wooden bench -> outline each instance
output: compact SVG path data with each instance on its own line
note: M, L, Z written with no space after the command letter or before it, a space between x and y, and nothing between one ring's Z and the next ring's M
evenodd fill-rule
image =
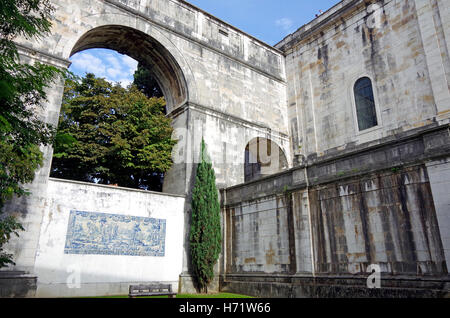
M168 295L170 299L176 296L176 293L172 291L172 285L170 284L140 284L138 285L130 285L129 288L129 294L128 296L132 298L136 297L149 296L155 296Z

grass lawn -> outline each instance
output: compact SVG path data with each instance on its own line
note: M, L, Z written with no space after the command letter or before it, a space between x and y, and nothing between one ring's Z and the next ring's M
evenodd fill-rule
M244 295L228 293L218 293L216 294L177 294L176 298L252 298L254 297ZM91 297L94 298L128 298L128 295L120 295L116 296L111 296ZM140 298L168 298L168 296L150 296L148 297L137 297Z

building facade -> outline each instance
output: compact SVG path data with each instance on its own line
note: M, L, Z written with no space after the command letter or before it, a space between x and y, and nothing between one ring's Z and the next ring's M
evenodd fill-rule
M36 42L21 39L17 41L24 63L39 61L68 68L70 55L88 48L109 48L127 54L150 68L163 90L175 128L174 138L179 140L173 154L175 164L165 180L164 191L175 210L152 215L143 203L125 213L129 218L138 217L166 220L165 240L171 248L164 249L179 272L180 291L194 291L190 273L188 240L190 213L189 200L201 138L205 139L216 173L222 204L223 251L217 270L216 289L266 296L300 297L377 295L382 296L443 296L449 291L448 264L450 260L450 81L450 4L444 0L344 0L272 47L184 1L85 0L79 1L53 0L56 9L52 35ZM64 287L64 275L49 275L42 253L53 257L60 272L66 272L69 257L84 274L92 256L85 247L75 255L63 247L76 222L70 222L73 211L88 211L94 217L103 212L106 224L121 223L123 213L110 205L122 194L91 188L96 195L83 203L77 199L87 185L64 182L65 196L55 191L56 180L48 179L52 150L43 148L46 160L30 187L32 196L14 200L7 207L9 213L19 216L26 229L19 240L12 240L8 248L16 255L16 269L37 278L36 289L27 295L51 295L55 283L68 295L118 293L120 288L132 282L154 280L152 275L123 276L118 280L91 274L79 291ZM60 82L49 94L49 100L42 110L42 117L49 123L57 124L63 86ZM125 250L114 246L115 255L97 255L99 262L126 262ZM367 279L373 270L381 275L381 288L367 288ZM164 264L154 255L141 255L138 264ZM166 237L175 230L170 226L174 223L181 240ZM101 234L90 243L105 246ZM49 238L48 227L55 232L57 245ZM176 284L171 273L163 280Z
M449 165L449 47L450 25L449 4L444 1L343 1L284 39L274 46L285 53L288 104L287 109L294 168L283 173L223 190L225 253L222 264L224 289L264 296L277 295L286 297L343 296L437 295L448 292L450 186ZM375 268L380 272L382 289L367 289L367 279Z

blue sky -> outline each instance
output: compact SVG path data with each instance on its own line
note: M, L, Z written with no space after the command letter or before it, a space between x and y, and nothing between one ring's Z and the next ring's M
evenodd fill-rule
M339 0L233 0L186 0L190 3L249 34L273 46L280 41L287 35L293 32L303 25L309 22L315 18L315 14L322 10L324 12L339 2Z
M90 49L79 52L73 55L70 59L72 63L69 69L71 71L77 75L83 76L87 73L93 73L98 77L102 77L113 83L119 82L125 87L133 81L133 75L137 67L137 62L133 59L125 55L120 54L116 51L103 49Z
M314 19L319 10L326 11L340 1L338 0L283 0L279 1L271 0L187 0L192 4L249 34L269 44L274 45L303 25ZM137 62L129 57L110 50L100 49L90 49L78 53L69 58L72 62L70 70L76 74L82 76L89 71L99 77L103 77L112 82L120 82L124 87L132 82L134 72L137 66Z

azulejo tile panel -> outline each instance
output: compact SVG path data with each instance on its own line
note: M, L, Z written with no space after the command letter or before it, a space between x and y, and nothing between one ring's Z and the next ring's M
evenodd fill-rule
M68 227L64 252L66 254L90 254L113 255L146 256L154 256L163 257L165 253L166 220L142 217L92 212L78 211L75 210L70 212Z

